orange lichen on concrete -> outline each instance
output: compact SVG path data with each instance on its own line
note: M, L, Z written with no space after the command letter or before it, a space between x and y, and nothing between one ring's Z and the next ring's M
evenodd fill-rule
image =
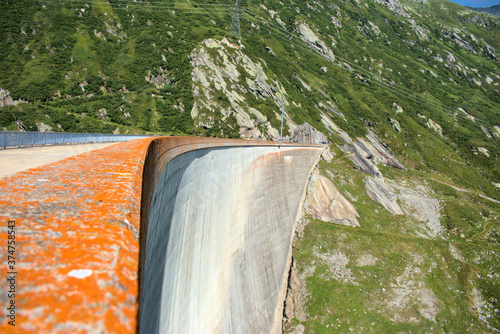
M2 257L1 311L0 332L66 333L93 332L135 333L138 307L138 276L141 186L144 159L152 137L114 145L107 148L86 153L0 179L0 206ZM7 297L8 286L6 280L8 270L7 263L7 222L14 219L16 235L15 256L16 287L15 300L16 312L15 327L8 324L6 308L11 299Z

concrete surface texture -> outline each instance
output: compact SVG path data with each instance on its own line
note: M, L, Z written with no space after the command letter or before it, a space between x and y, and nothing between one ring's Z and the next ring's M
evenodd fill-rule
M6 279L0 280L0 318L6 320L6 304L14 300L16 307L16 327L8 325L6 321L0 322L0 333L135 333L138 305L139 227L143 160L152 139L140 139L112 145L103 149L95 150L11 175L0 179L0 240L8 240L7 221L15 221L15 252L9 255L15 256L15 263L12 271L17 272L15 286L15 298L9 299L6 293L9 289ZM1 258L0 276L7 277L7 255Z
M141 333L239 333L276 332L280 330L285 288L294 227L308 177L322 152L323 148L273 147L258 146L254 147L234 147L201 149L181 154L167 163L157 179L150 207L144 278L141 305Z
M38 147L16 148L12 148L0 150L0 178L7 176L36 167L51 163L69 157L81 154L86 152L116 144L117 143L91 143L89 144L61 145Z

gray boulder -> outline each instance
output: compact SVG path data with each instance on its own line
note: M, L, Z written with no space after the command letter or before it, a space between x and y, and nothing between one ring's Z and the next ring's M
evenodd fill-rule
M325 134L323 134L307 123L303 123L295 128L292 132L291 137L291 142L303 143L324 144L328 144L328 139Z
M390 186L386 184L383 178L376 178L370 177L366 179L365 188L367 195L373 200L380 204L388 210L394 215L402 215L405 214L397 202L398 197Z

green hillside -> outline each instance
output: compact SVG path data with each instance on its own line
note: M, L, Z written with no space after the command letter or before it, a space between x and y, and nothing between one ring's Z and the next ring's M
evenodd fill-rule
M137 133L265 139L277 139L283 102L287 113L283 135L291 138L297 126L306 122L329 137L335 157L332 163L322 163L320 170L359 211L361 228L341 227L306 217L311 221L294 254L301 275L324 255L318 247L338 250L353 263L371 248L371 256L380 260L372 266L351 268L359 285L326 279L327 266L305 278L310 295L304 305L307 317L289 322L290 330L302 323L308 331L330 332L328 321L340 321L339 332L448 332L494 332L500 330L499 277L500 226L500 18L474 11L444 0L240 1L241 46L234 40L228 41L234 7L234 2L204 1L169 1L84 0L7 0L0 2L0 102L9 106L0 107L0 126L7 130ZM366 175L356 170L346 151L338 148L345 144L342 130L354 140L373 132L408 170L403 171L379 165L380 171L387 180L415 189L421 187L439 202L439 221L444 230L438 237L415 232L419 221L408 212L403 216L394 216L365 194ZM390 287L396 279L412 273L418 278L420 295L432 291L432 303L414 305L396 314L376 295L379 282ZM352 296L350 309L357 308L357 313L346 312L339 294ZM325 321L326 308L340 316ZM422 311L423 305L432 308L432 316ZM422 273L436 267L436 271L431 276ZM373 296L371 304L362 299ZM385 249L388 238L394 242Z

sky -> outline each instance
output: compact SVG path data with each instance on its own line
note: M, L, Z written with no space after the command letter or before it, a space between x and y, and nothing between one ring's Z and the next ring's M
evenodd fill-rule
M479 7L489 7L495 5L500 4L500 0L449 0L455 3L457 3L464 6Z

